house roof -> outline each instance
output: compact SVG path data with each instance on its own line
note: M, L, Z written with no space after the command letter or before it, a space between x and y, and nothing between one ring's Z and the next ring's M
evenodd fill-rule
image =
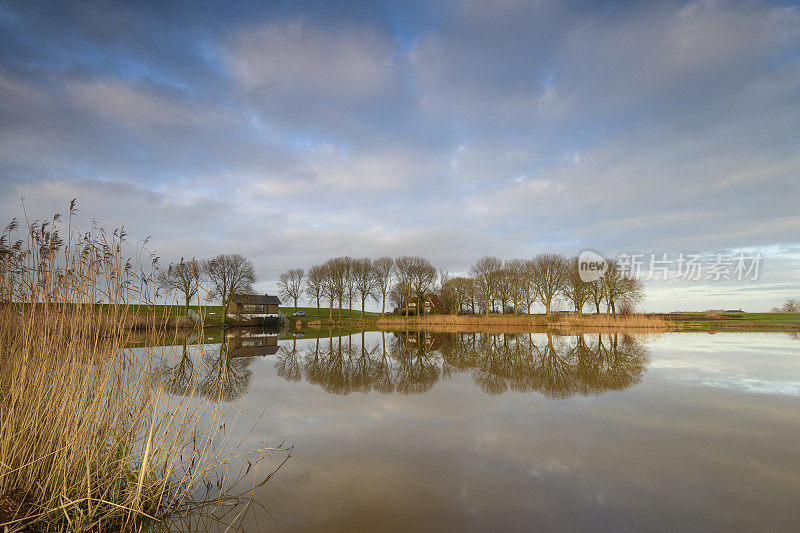
M231 302L245 304L276 305L280 305L281 303L280 299L276 296L272 295L248 295L240 294L231 296Z
M437 295L433 293L428 293L423 301L429 302L431 306L440 310L440 311L447 312L447 310ZM402 308L409 307L417 305L416 304L415 298L406 298L403 303Z
M428 298L431 304L432 305L437 308L444 311L448 311L447 310L439 298L436 294L432 293L428 295Z

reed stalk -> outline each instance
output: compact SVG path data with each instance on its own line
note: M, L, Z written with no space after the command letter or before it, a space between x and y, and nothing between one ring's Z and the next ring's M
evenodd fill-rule
M155 336L167 333L167 319L140 313L140 306L150 306L156 296L153 262L143 245L137 246L131 260L125 258L126 238L123 229L109 233L96 226L84 234L70 227L66 247L57 230L60 216L46 222L24 221L28 231L19 239L19 224L13 220L0 237L0 457L0 531L82 531L114 528L139 529L146 521L160 520L194 501L221 464L225 470L230 455L213 444L225 439L221 429L219 401L207 401L191 383L178 393L162 394L153 376L163 365L163 353L157 347L129 349L132 326Z

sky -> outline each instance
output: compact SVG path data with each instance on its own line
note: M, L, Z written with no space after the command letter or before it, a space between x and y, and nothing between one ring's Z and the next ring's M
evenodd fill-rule
M421 255L452 274L464 273L482 255L526 258L548 250L573 256L588 248L610 257L620 254L762 254L758 280L649 280L643 310L658 311L734 308L765 311L800 292L800 4L787 2L571 2L547 1L426 2L373 0L362 2L83 2L0 2L0 223L22 215L21 197L31 219L66 212L70 200L77 197L79 226L87 227L93 219L110 228L124 225L132 240L145 238L164 264L184 258L239 252L255 262L259 290L274 292L277 276L289 268L310 266L335 256Z

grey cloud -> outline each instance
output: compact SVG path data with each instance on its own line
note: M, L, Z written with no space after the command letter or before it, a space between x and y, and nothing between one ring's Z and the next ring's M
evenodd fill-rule
M205 256L233 249L254 257L264 284L288 267L308 265L332 255L420 254L452 272L463 271L479 255L527 256L545 249L571 254L589 246L611 253L624 249L664 252L747 248L775 250L776 268L764 283L797 283L797 213L800 122L800 15L796 7L754 2L575 5L546 2L457 2L432 5L371 3L342 7L305 5L245 7L240 12L212 5L186 11L185 6L11 6L0 15L0 183L6 193L0 201L0 214L6 219L19 213L18 196L26 196L29 208L51 213L77 195L82 214L111 226L125 224L136 235L154 234L154 246L166 257Z

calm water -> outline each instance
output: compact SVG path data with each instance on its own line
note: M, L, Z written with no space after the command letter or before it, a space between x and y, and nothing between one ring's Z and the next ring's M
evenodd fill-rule
M800 528L800 339L781 333L676 333L647 338L619 335L400 334L372 332L347 336L284 340L252 333L228 338L223 350L218 339L206 339L204 362L194 360L197 349L176 347L174 387L196 378L207 394L220 394L237 409L236 435L246 438L242 448L257 447L266 434L268 443L293 445L292 457L267 484L256 490L256 500L267 508L245 516L243 529L284 530L693 530L786 531Z

